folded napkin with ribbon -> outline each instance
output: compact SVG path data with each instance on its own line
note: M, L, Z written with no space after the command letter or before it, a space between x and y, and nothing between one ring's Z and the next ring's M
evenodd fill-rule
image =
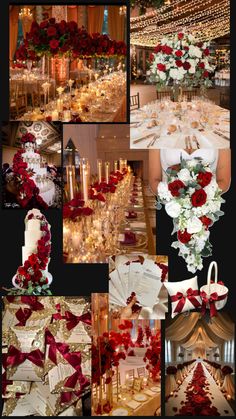
M124 245L135 245L137 242L136 234L134 232L130 231L125 231L124 234L120 234L119 239L120 243Z

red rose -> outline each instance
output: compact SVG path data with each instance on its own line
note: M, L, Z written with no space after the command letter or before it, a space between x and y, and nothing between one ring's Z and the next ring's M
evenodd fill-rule
M177 66L178 67L182 67L183 65L182 61L180 60L176 60L175 62Z
M203 42L200 42L196 45L200 48L202 48L203 44Z
M155 58L153 53L151 53L149 58L151 62L155 59L153 58Z
M47 35L50 37L55 36L57 33L57 31L55 27L54 26L50 26L47 30Z
M71 209L67 206L64 206L63 209L63 218L70 218L72 213Z
M161 71L165 72L166 70L166 66L164 64L160 63L158 65L157 63L157 68L160 72Z
M211 182L213 174L211 172L207 172L207 171L205 172L200 172L198 175L197 180L199 184L202 188L206 187Z
M178 240L182 243L186 244L187 243L191 240L192 235L188 233L186 229L182 232L183 231L178 231L177 237L178 235Z
M200 219L204 226L205 226L206 230L208 230L209 226L213 225L212 224L212 220L208 217L206 216L202 216L198 219Z
M203 73L203 77L206 78L210 77L209 76L209 72L205 70Z
M70 206L75 207L83 207L84 205L84 201L79 199L72 199L69 203Z
M178 33L178 39L181 40L183 39L184 35L184 33Z
M172 54L173 50L172 48L167 45L164 45L162 48L162 52L168 55Z
M82 209L82 214L88 216L92 214L93 212L93 210L91 208L87 207L86 207Z
M204 69L205 68L205 64L202 62L201 61L198 65L199 68Z
M190 63L186 61L185 63L184 61L183 67L185 70L189 70L191 68L191 64Z
M159 44L155 47L154 52L157 53L161 52L162 48L163 47Z
M193 206L195 207L199 207L205 204L207 199L207 195L203 188L198 190L196 190L191 197L191 201Z
M184 49L185 51L189 51L189 47L188 46L184 46Z
M50 18L49 21L50 24L54 25L56 22L55 18Z
M168 184L168 188L172 195L173 196L177 197L181 195L180 194L179 190L185 187L184 183L183 182L179 180L176 180Z
M59 45L59 41L55 39L54 39L50 41L49 45L52 50L56 50L57 49Z
M175 50L175 55L178 57L182 57L183 56L183 52L181 50L177 50L176 52Z
M210 52L209 48L207 48L203 50L204 55L207 56L211 53Z

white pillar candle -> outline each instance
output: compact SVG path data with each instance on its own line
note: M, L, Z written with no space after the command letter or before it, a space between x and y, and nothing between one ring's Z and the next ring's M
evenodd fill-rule
M109 183L110 169L110 162L105 162L105 179L107 184Z
M63 100L61 99L57 99L57 110L58 112L62 112L63 108Z
M69 172L69 187L70 195L70 199L71 201L74 197L73 184L73 177L72 170L70 167Z
M59 117L58 111L57 110L53 110L55 111L52 111L51 115L52 119L52 121L58 121Z
M102 161L101 159L97 159L97 166L98 178L98 182L101 183L102 179Z
M83 173L83 196L85 203L88 201L88 170L86 166L87 165L83 165L82 169Z
M63 116L64 122L69 122L71 119L71 112L70 110L67 110L63 111Z
M118 168L118 162L116 159L114 162L114 171L117 172Z

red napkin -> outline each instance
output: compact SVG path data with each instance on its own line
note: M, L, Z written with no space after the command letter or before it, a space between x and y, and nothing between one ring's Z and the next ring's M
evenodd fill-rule
M136 241L136 237L135 233L131 232L132 231L128 231L124 233L124 241L120 242L123 244L129 244L127 245L135 244L137 240Z
M126 214L126 218L129 219L133 219L137 218L137 213L133 211L129 211L128 214L127 216Z

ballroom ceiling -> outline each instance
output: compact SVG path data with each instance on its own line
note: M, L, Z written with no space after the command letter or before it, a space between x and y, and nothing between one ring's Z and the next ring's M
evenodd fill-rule
M35 135L37 140L40 142L39 147L40 151L46 154L52 154L58 152L61 148L61 130L59 124L54 123L50 122L50 123L42 121L36 122L27 122L20 122L4 123L2 126L2 144L10 146L19 148L21 146L20 141L21 136L28 132L29 132Z

